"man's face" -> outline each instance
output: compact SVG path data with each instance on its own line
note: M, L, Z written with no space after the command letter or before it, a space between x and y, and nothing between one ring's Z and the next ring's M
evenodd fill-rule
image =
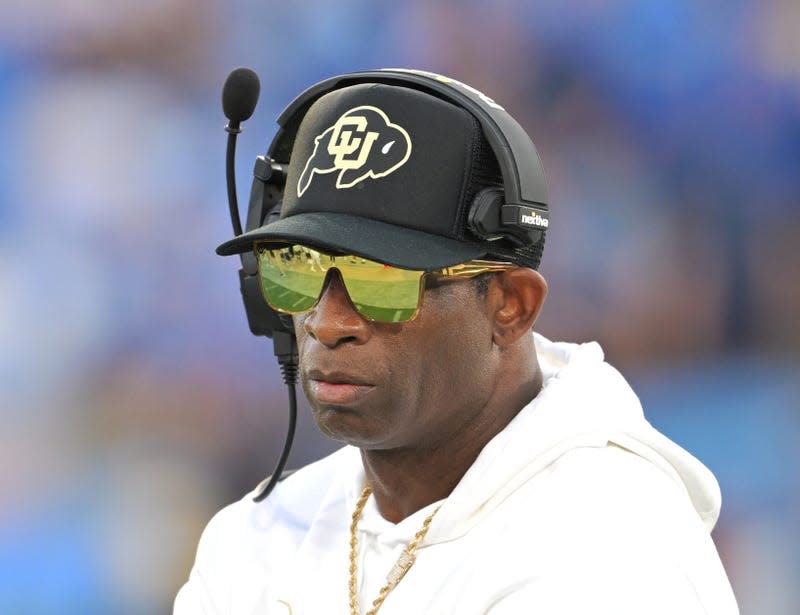
M318 304L312 311L294 318L298 344L302 384L319 428L329 437L366 449L390 449L421 446L434 448L475 418L491 395L497 362L492 342L492 325L485 307L485 300L470 281L448 281L425 291L422 305L414 320L404 323L375 323L362 318L351 305L338 274L335 270L329 276L328 283Z

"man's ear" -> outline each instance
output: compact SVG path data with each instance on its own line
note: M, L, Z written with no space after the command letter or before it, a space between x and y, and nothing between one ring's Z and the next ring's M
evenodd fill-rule
M547 283L540 273L532 269L520 267L520 268L500 272L492 276L487 294L487 300L493 319L493 342L501 347L510 346L524 335L530 332L539 315L548 291Z

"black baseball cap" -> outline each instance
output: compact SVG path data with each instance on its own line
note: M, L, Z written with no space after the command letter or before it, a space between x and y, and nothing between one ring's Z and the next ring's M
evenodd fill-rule
M503 185L497 163L477 121L468 111L434 96L409 87L375 83L363 83L331 91L314 102L302 120L293 145L279 219L227 241L216 249L221 256L251 251L255 241L266 241L278 244L299 243L327 251L352 254L408 269L435 269L475 259L500 256L526 266L532 266L526 252L510 251L498 255L497 242L481 241L468 230L467 214L477 191L489 185Z

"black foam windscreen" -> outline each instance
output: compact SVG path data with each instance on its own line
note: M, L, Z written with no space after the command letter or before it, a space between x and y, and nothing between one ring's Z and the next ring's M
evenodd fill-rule
M256 106L260 92L260 82L256 73L250 69L241 67L233 70L226 79L222 92L222 105L225 116L230 120L237 123L247 120L252 114Z

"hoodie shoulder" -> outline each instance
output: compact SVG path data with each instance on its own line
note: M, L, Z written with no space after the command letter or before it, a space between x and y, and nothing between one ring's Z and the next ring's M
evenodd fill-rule
M331 455L298 470L280 482L269 496L261 502L254 501L258 488L218 512L207 525L200 539L194 564L188 581L178 593L173 612L181 615L202 612L252 612L251 605L259 604L264 598L262 589L266 579L276 578L285 564L294 555L322 510L342 500L346 484L352 480L353 469L361 463L356 450L346 447Z
M622 525L629 531L639 528L645 531L659 527L662 532L674 528L694 527L708 534L683 485L650 461L620 446L610 443L602 447L580 447L567 452L554 462L547 473L562 504L584 517L583 523L590 527Z
M684 486L645 458L610 443L604 447L577 448L564 454L547 470L546 485L537 498L545 496L547 500L534 504L545 508L544 521L551 529L548 539L552 565L543 578L543 583L557 582L560 577L571 578L581 570L594 579L600 579L611 595L631 585L631 578L638 578L639 587L659 588L665 598L683 596L684 610L672 612L737 613L732 590L708 530ZM697 612L688 608L690 604L698 608Z

